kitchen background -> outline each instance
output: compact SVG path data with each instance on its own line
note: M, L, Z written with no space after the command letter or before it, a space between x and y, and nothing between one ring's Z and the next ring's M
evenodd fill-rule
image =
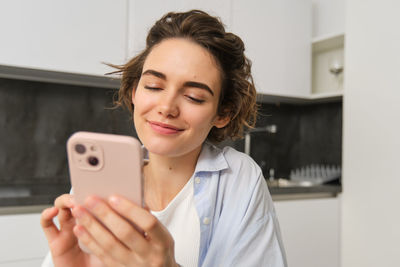
M39 266L48 248L39 225L40 211L51 203L56 195L69 190L65 154L65 140L75 130L86 130L135 134L126 111L110 109L112 96L119 83L102 75L110 70L100 62L122 63L142 48L147 27L167 11L199 8L220 16L230 30L238 34L245 40L247 53L253 62L253 70L261 106L261 114L257 127L261 132L251 132L251 155L261 166L267 179L274 175L275 182L268 181L283 235L289 266L308 267L399 266L400 214L398 210L400 181L398 172L400 143L398 136L400 116L400 82L398 72L400 64L399 2L391 0L374 1L356 0L202 0L147 0L110 0L5 0L0 2L0 234L0 267ZM283 183L279 178L289 178L291 170L311 164L341 165L341 178L332 185L298 186ZM243 150L243 141L224 143Z
M128 111L122 108L115 108L113 101L117 91L112 89L8 79L1 78L0 83L0 127L4 130L0 131L0 186L10 188L8 195L3 195L1 206L20 205L51 204L56 196L69 191L70 187L65 145L68 137L76 131L92 131L136 136ZM291 170L312 165L341 166L342 105L340 101L331 103L300 105L275 103L275 104L261 103L256 128L260 128L275 124L276 132L272 133L266 131L251 133L251 155L263 169L264 177L269 179L280 178L289 179ZM243 152L244 148L244 140L223 142L220 146L230 145ZM31 197L23 200L24 192ZM11 195L13 188L15 196Z

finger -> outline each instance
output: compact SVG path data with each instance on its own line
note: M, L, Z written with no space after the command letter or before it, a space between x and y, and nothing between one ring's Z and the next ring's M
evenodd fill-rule
M122 267L124 266L113 259L113 258L108 255L107 251L100 246L89 232L81 225L76 225L73 229L74 234L78 237L79 241L89 249L93 255L94 255L106 266L118 267Z
M156 217L146 210L132 202L120 196L113 196L109 198L109 202L112 208L143 230L146 234L146 237L151 239L152 241L161 243L165 244L166 240L167 241L173 240L169 233L163 225L158 221Z
M114 235L118 239L126 246L132 250L140 254L143 254L149 251L149 246L148 242L143 235L140 230L136 228L129 222L115 211L111 209L109 205L100 199L95 197L89 197L85 202L87 209L107 227Z
M44 210L41 215L40 223L46 237L49 243L57 237L59 233L59 231L57 227L54 223L53 219L58 213L58 209L55 207L51 207Z
M107 229L95 218L84 208L80 206L75 206L72 212L75 218L77 218L77 223L84 227L85 231L90 234L92 244L94 242L101 248L96 248L102 257L106 257L107 256L102 254L106 253L110 257L114 257L112 258L124 261L123 260L127 259L130 251L122 243L117 240L111 232Z
M56 198L55 202L55 206L59 208L73 208L74 205L73 196L69 194L64 194Z
M73 204L72 195L68 194L63 194L56 199L54 205L56 207L59 209L58 219L60 223L61 228L73 218L70 210L74 206Z

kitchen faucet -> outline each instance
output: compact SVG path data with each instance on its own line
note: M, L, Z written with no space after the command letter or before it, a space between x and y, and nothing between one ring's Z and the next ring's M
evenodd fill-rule
M250 157L251 149L251 133L258 132L264 132L274 134L277 132L277 127L275 124L271 124L264 127L254 128L250 129L245 132L245 146L244 150L245 154L249 155ZM275 170L274 168L270 168L269 171L269 175L268 180L272 181L273 180L275 179ZM265 167L266 162L264 161L263 160L260 164L260 166L262 169L264 165Z
M251 133L258 132L263 132L275 134L277 131L277 127L275 124L271 124L264 127L254 128L250 129L245 132L245 146L244 150L245 154L249 155L250 157L251 139Z

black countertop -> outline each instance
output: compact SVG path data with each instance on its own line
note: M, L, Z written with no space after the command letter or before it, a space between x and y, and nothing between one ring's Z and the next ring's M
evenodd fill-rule
M60 185L49 185L24 185L0 186L0 207L5 207L38 206L52 205L56 197L62 194L70 192L70 187L68 184ZM289 186L279 187L270 185L269 190L273 198L281 200L287 199L306 198L316 196L334 197L342 191L341 185L329 185L307 186Z
M322 193L329 193L333 195L337 195L337 194L342 192L342 189L340 185L319 185L315 186L289 186L291 187L284 186L286 187L269 186L269 190L272 196L273 195L277 195L294 194L301 194Z
M24 206L43 205L50 205L54 202L55 198L62 194L70 192L70 184L50 184L46 185L28 184L23 185L0 185L0 207Z

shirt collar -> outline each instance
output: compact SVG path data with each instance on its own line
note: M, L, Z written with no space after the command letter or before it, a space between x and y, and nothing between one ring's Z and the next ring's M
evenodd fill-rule
M203 145L202 150L199 156L195 170L195 173L202 172L214 172L223 170L228 168L228 165L226 160L221 149L207 142L206 141Z
M195 173L202 172L214 172L223 170L228 168L227 162L223 154L221 149L207 142L205 142L202 147L195 169ZM143 145L142 148L145 163L149 159L147 150Z

